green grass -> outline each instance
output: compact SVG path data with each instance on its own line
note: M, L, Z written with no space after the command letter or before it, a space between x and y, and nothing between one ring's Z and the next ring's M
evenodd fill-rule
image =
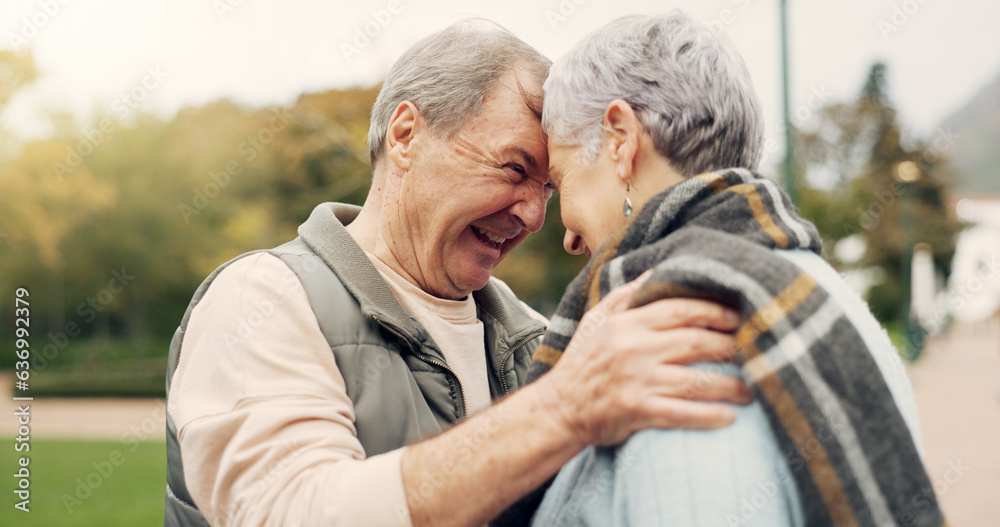
M17 460L23 454L14 451L14 439L7 438L0 441L0 474L4 474L0 488L0 526L114 527L155 526L163 523L165 476L165 447L163 442L146 442L135 445L116 441L32 440L30 444L30 513L14 509L16 498L12 491L17 482L10 476L17 471ZM87 487L88 480L95 488ZM113 461L121 463L114 467Z

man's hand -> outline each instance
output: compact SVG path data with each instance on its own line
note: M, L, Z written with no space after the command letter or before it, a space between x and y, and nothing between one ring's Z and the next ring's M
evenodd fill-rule
M550 372L537 381L551 391L551 408L556 419L564 423L585 444L612 445L621 443L636 431L647 428L713 429L733 423L734 413L727 405L695 401L718 401L746 404L752 401L752 391L740 381L727 376L686 367L693 362L720 362L734 360L736 347L734 338L728 333L736 329L739 321L737 314L716 304L697 300L675 299L660 300L635 309L626 309L632 295L648 277L648 273L610 293L582 319L566 351Z
M734 420L734 412L725 405L698 401L750 402L750 392L739 380L683 366L694 362L733 360L734 339L726 333L737 328L737 315L711 303L683 299L661 300L636 309L625 309L640 280L611 293L583 319L565 354L551 371L494 406L471 417L438 436L406 448L401 467L413 527L476 526L484 524L556 473L561 466L589 444L610 445L622 442L637 430L653 427L710 429L727 425Z

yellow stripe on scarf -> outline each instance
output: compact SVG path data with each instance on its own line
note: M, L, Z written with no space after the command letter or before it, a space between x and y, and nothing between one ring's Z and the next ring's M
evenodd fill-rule
M762 360L761 352L755 343L756 339L801 304L818 285L810 276L803 273L768 303L757 311L737 332L737 342L744 356L744 362L749 378L758 379L757 385L771 403L775 413L795 444L808 469L834 524L840 526L857 526L857 521L853 514L842 485L814 429L781 379L766 360Z
M731 186L727 189L733 192L744 195L748 202L754 217L761 227L775 242L778 248L787 248L789 241L787 235L779 228L773 219L767 212L762 199L754 186L745 184Z
M741 347L745 345L752 345L759 335L769 330L776 323L801 304L818 285L808 274L802 273L797 276L795 280L768 303L751 316L749 320L741 327L736 336L738 343ZM748 362L753 357L745 357Z
M854 527L858 525L851 511L851 505L847 498L842 485L824 448L817 438L817 434L780 378L774 371L770 371L757 384L773 408L776 415L795 444L799 453L803 458L835 526ZM766 363L763 368L771 369Z
M713 189L714 193L716 194L727 189L727 183L723 175L717 172L708 172L695 176L696 179L700 179L702 180Z
M549 346L542 344L537 347L535 352L532 357L535 361L541 362L550 366L554 366L561 356L562 352Z

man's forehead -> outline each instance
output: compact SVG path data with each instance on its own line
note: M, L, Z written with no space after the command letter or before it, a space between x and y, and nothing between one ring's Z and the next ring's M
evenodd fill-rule
M520 145L511 145L505 149L505 153L516 156L520 156L530 168L535 169L539 168L539 163L535 156L524 147ZM546 169L549 167L541 167Z

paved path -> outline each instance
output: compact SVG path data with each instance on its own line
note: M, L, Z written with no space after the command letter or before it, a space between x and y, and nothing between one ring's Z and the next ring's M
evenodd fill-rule
M931 341L925 354L917 364L908 368L918 402L929 474L952 527L995 527L1000 525L1000 323L955 326L947 336ZM132 438L160 440L164 437L164 404L161 400L100 399L43 399L32 402L32 438L81 438L125 441ZM14 437L17 429L12 413L16 409L10 398L11 378L0 374L0 437Z
M989 324L954 326L946 337L932 340L922 359L908 369L914 388L919 409L925 449L927 468L949 522L954 527L995 527L1000 525L1000 325L995 320Z
M165 440L165 405L162 399L98 399L40 398L30 403L31 423L31 439L74 438L128 441L133 439L146 440ZM8 438L17 436L18 425L13 414L17 407L11 396L12 379L8 372L0 372L0 437Z

